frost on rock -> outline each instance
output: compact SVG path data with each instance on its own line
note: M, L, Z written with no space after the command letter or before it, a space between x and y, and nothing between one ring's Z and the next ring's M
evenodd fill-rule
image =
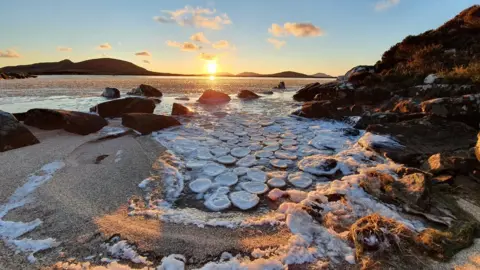
M244 191L237 191L231 193L230 196L231 202L232 200L233 205L242 210L247 210L252 208L258 204L260 200L258 196L254 194Z
M322 155L315 155L313 156L309 156L304 158L298 162L298 167L303 171L316 175L332 175L336 173L339 169L339 164L336 159L330 158L326 156Z
M189 187L193 192L198 193L203 193L209 189L212 185L212 181L210 179L206 178L199 178L189 183Z
M40 240L36 240L25 238L23 239L7 240L7 244L16 250L21 252L30 253L27 258L30 263L35 263L37 259L33 256L37 252L59 246L61 244L52 238L49 238Z

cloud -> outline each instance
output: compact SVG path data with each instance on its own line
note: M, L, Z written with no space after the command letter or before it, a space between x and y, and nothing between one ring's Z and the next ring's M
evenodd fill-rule
M323 30L320 28L310 23L296 23L287 22L283 26L276 24L272 24L272 28L269 28L269 32L275 36L279 37L292 35L296 37L314 37L323 35Z
M377 2L375 6L375 10L378 11L380 11L388 9L393 7L399 4L400 2L400 0L382 0L378 2Z
M0 52L0 58L18 58L22 56L14 50L10 49L7 49L5 52L1 51Z
M203 53L202 52L199 56L200 59L207 61L213 61L217 59L217 56L213 54Z
M202 43L206 43L207 44L211 42L205 37L205 36L203 32L198 32L200 33L195 33L197 34L192 35L190 39L193 41Z
M146 60L143 60L144 63L149 64L150 64L150 61Z
M175 47L179 48L183 51L196 51L201 49L201 47L193 43L189 42L179 43L181 42L171 41L169 40L165 43L167 43L167 45L171 47Z
M180 9L173 11L162 11L166 15L156 16L152 19L160 23L175 23L181 26L189 26L197 28L204 28L217 30L222 28L225 25L231 24L232 22L226 13L217 15L214 15L218 12L214 9L200 8L201 7L194 8L190 6L186 6L182 9Z
M108 50L112 49L112 46L107 42L108 43L100 44L97 48L97 49L104 50Z
M57 49L57 51L66 52L71 52L72 50L72 48L68 47L58 46Z
M286 43L286 41L279 40L274 38L268 38L267 41L275 46L275 48L279 49L285 45Z
M212 47L216 49L228 49L230 47L230 43L228 41L224 40L221 40L217 42L213 44L212 43Z
M146 56L150 57L152 55L147 51L143 51L135 53L136 56Z

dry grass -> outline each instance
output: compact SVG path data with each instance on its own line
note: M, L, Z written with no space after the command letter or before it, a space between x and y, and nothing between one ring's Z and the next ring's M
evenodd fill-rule
M443 71L439 74L445 79L447 83L471 83L480 84L480 61L475 61L466 66L455 66L452 70L448 71Z

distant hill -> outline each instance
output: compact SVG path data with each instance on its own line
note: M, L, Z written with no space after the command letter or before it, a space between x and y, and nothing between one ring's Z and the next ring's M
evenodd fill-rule
M322 73L318 72L320 73L316 73L312 75L311 76L311 77L322 78L336 78L334 77L324 73Z
M0 69L2 72L9 73L28 73L38 75L68 74L85 75L175 75L177 74L159 73L149 71L132 63L121 60L109 58L101 58L99 59L93 59L75 63L69 60L64 60L59 62L39 63L29 65L11 66L4 67Z
M129 62L121 60L109 58L101 58L99 59L93 59L75 63L69 60L64 60L59 62L39 63L29 65L9 66L0 68L0 72L9 73L26 73L36 75L64 75L68 74L75 75L138 75L161 76L210 76L210 74L185 74L163 73L153 72ZM251 72L244 72L236 75L226 72L217 73L216 76L235 77L257 77L280 78L318 78L320 77L310 76L306 74L290 71L281 72L272 74L262 74Z

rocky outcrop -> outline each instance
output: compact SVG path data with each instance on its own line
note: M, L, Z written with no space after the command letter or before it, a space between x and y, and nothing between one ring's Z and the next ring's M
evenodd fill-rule
M8 73L0 73L0 80L2 79L6 80L13 79L21 79L34 78L38 77L36 75L32 75L27 73L20 73L10 72Z
M173 103L171 115L188 116L193 114L193 111L192 111L187 107L177 103Z
M477 143L475 147L475 154L476 156L478 161L480 162L480 131L477 136Z
M281 81L278 85L273 88L275 89L286 89L286 87L285 82Z
M293 114L299 116L307 118L324 118L340 120L348 116L353 116L362 114L361 108L357 106L348 106L340 107L332 101L312 101L304 103L301 109L297 111L293 112Z
M315 83L309 84L304 87L296 92L293 97L295 101L313 101L318 94L317 100L328 100L332 99L336 97L336 92L337 82L333 82L322 84L317 82Z
M370 133L384 135L392 139L391 141L382 138L378 139L374 137L359 140L359 143L365 147L384 155L396 162L418 167L425 160L433 154L454 152L458 150L470 149L476 143L475 139L477 134L476 130L463 123L459 122L448 121L444 119L433 117L426 117L424 118L411 120L395 123L391 123L371 125L365 130Z
M422 111L421 108L420 103L410 98L402 100L398 102L397 102L392 110L393 112L402 113L417 113Z
M102 94L102 97L109 98L109 99L120 98L120 91L116 88L112 88L109 87L105 88Z
M143 135L149 134L152 132L160 130L174 126L178 126L182 124L174 118L170 116L158 115L146 113L129 113L122 116L122 125L133 129L139 132Z
M256 99L260 97L260 96L253 92L248 90L241 90L237 95L238 98L243 99Z
M458 172L462 173L467 174L474 168L477 161L473 158L469 157L462 153L439 153L431 156L422 164L421 169L436 175L443 173L450 173L455 174Z
M2 152L27 146L39 143L39 140L21 123L11 114L0 110L0 152Z
M162 92L154 87L144 84L142 84L138 87L133 89L129 92L126 94L129 95L143 96L150 97L161 97L163 96Z
M426 115L422 113L400 114L401 113L384 112L365 112L361 117L354 126L355 128L360 129L366 129L370 125L374 125L391 123L395 123L424 117Z
M129 98L119 99L105 102L101 103L90 109L91 112L96 112L102 117L107 118L111 118L120 117L126 113L153 113L155 107L155 103L153 100L142 98L131 97Z
M474 127L479 127L480 119L480 94L471 94L458 97L446 98L439 98L426 101L421 103L421 108L423 112L429 114L460 121L464 122Z
M25 124L31 126L46 130L63 129L68 132L69 132L81 135L85 135L99 131L101 129L109 123L106 120L99 116L94 114L72 111L61 110L43 109L32 109L26 112L26 117L24 121Z
M217 104L221 104L230 102L231 98L226 94L218 91L212 90L206 90L197 101L203 104L210 104L212 105Z
M480 87L474 85L454 84L435 84L431 85L419 85L407 88L394 92L401 96L414 98L419 100L424 101L436 98L449 97L460 96L470 94L475 94L480 93Z
M364 80L368 77L375 73L375 69L374 66L370 66L360 65L362 66L357 66L348 71L342 78L343 82L352 84L353 86L357 86L362 85Z

